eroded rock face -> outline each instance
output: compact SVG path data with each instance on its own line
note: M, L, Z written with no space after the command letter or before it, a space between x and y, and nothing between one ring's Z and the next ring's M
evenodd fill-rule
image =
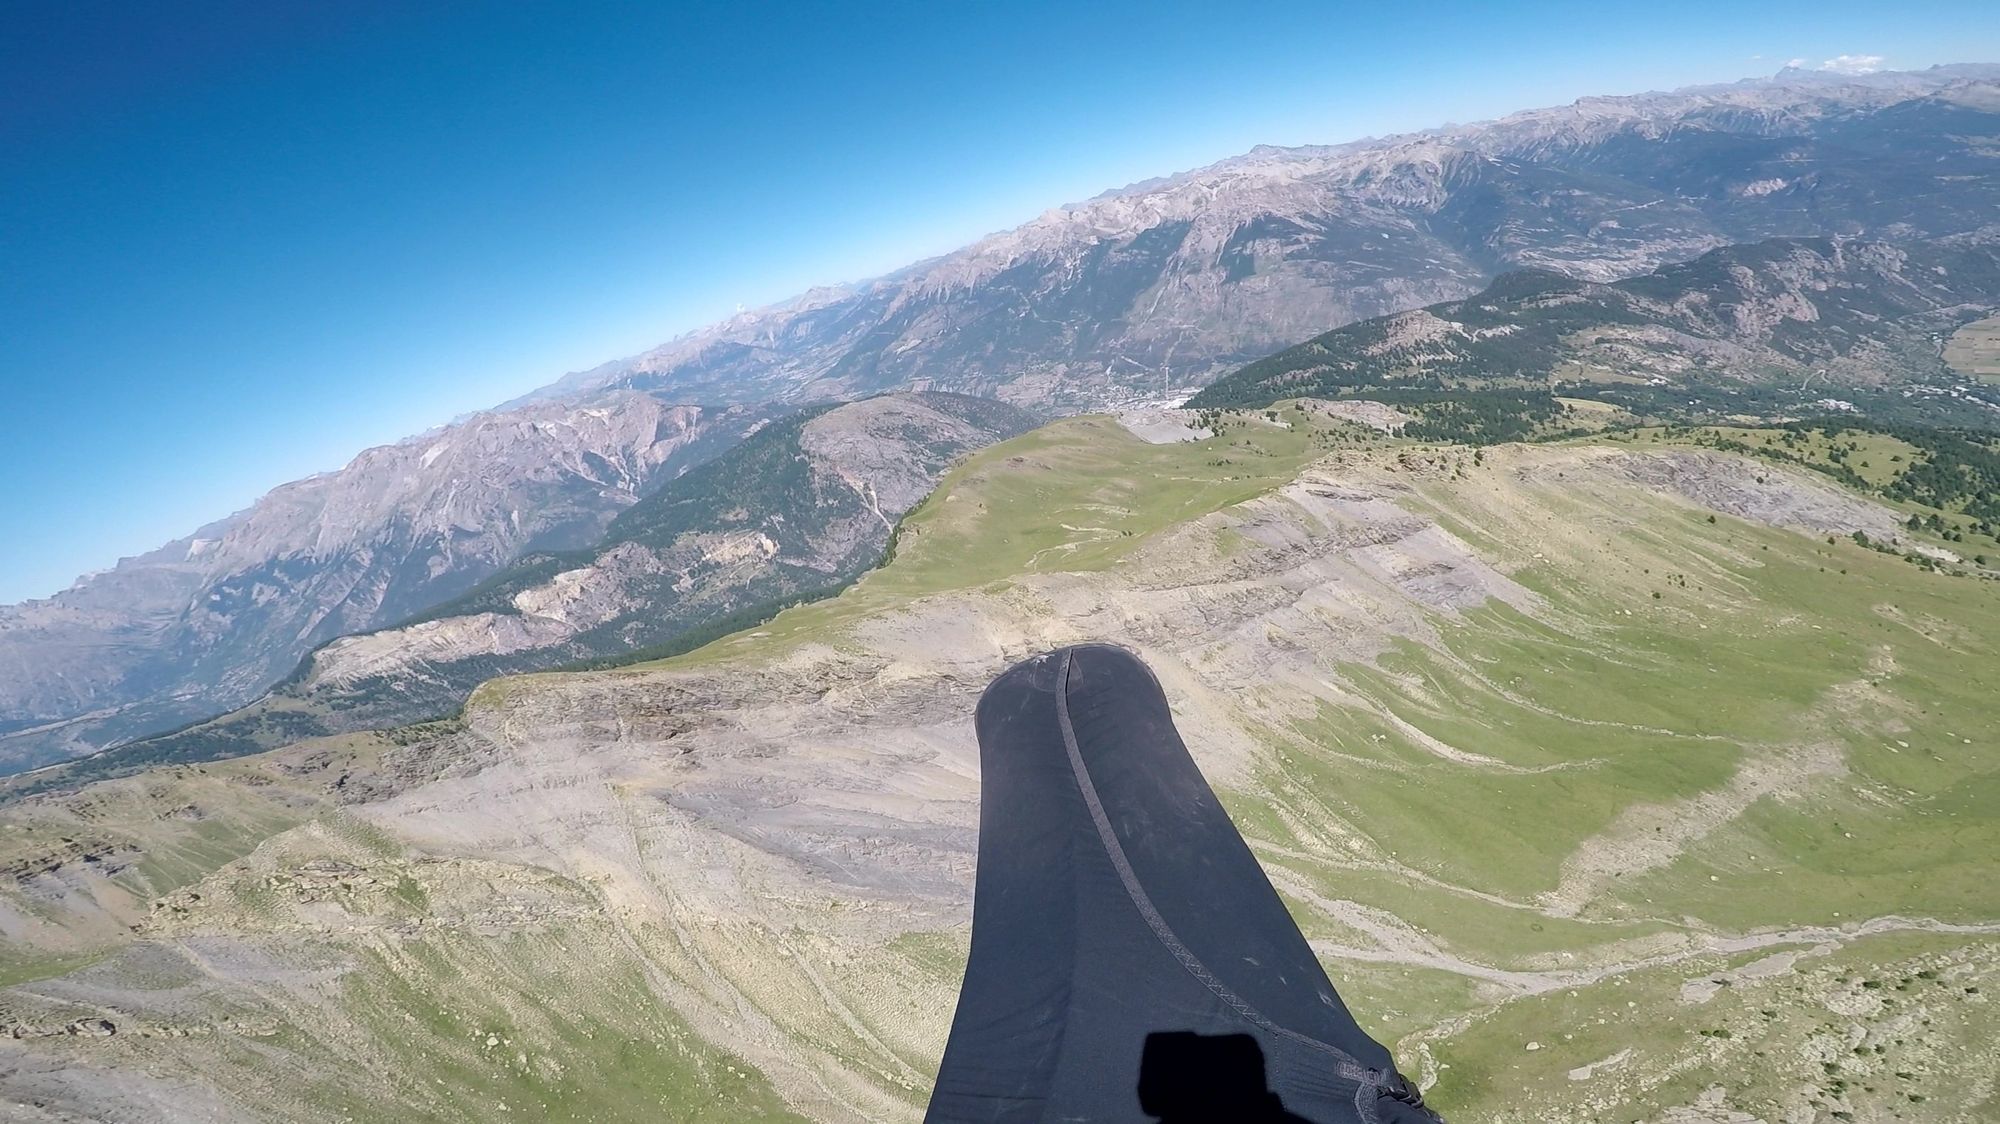
M455 782L456 796L427 788L369 813L477 852L548 846L601 816L545 803L552 789L585 803L611 799L614 786L655 793L680 830L712 829L768 856L793 895L826 881L912 907L964 909L975 801L971 705L987 681L1017 659L1061 645L1108 638L1136 649L1158 673L1203 767L1223 785L1244 777L1264 752L1234 733L1245 711L1267 721L1309 716L1319 703L1358 705L1340 679L1339 664L1371 661L1401 640L1435 645L1440 621L1496 604L1531 618L1550 618L1545 600L1423 510L1421 489L1449 476L1448 458L1408 454L1330 462L1263 496L1168 530L1109 572L1022 575L999 588L943 593L867 615L823 642L792 646L771 658L720 659L693 669L534 677L498 683L468 711L471 738L501 749L501 762ZM1890 510L1796 473L1709 451L1638 453L1607 447L1520 449L1491 453L1494 470L1540 492L1617 496L1623 488L1810 534L1894 531ZM694 875L675 883L723 894L715 909L757 909L751 884ZM1454 761L1473 756L1436 743L1431 751ZM581 781L586 775L619 778L612 788Z
M717 451L765 413L671 405L646 394L618 391L581 404L547 405L478 416L440 431L362 453L344 469L282 486L243 512L77 584L49 599L0 608L0 729L51 723L53 728L0 738L0 768L13 769L240 704L286 674L309 649L329 638L382 625L459 594L527 550L575 548L593 542L614 517L654 486Z
M1899 540L1901 525L1892 510L1834 486L1791 474L1751 470L1741 458L1706 452L1680 451L1607 456L1605 466L1650 488L1679 495L1703 507L1774 526L1788 527L1818 534L1848 535L1859 531L1884 542Z

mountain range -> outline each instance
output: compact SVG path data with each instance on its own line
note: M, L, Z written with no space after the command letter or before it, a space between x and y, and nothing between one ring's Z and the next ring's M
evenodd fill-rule
M922 1119L968 956L982 806L974 706L1002 668L1060 645L1118 643L1151 666L1189 752L1354 1016L1448 1118L1522 1124L1990 1120L2000 1099L1991 998L1999 988L2000 404L1989 368L2000 351L2000 68L1854 76L1814 73L1571 106L1351 146L1270 150L1110 193L902 273L758 312L356 459L51 598L0 609L0 772L0 895L0 1116L27 1121L779 1120L858 1124Z
M1694 260L1605 284L1538 270L1512 272L1472 297L1343 326L1258 361L1209 385L1188 403L1196 407L1263 405L1286 396L1323 396L1396 388L1557 387L1588 395L1641 382L1685 394L1728 390L1791 390L1798 409L1827 394L1853 394L1914 384L1987 401L1973 380L1955 376L1945 362L1943 342L2000 303L2000 229L1938 241L1895 243L1833 239L1780 239L1713 250Z
M882 561L900 518L926 496L957 458L1037 425L1034 414L992 400L937 393L905 393L800 409L768 422L719 455L652 490L618 513L594 542L579 550L532 549L466 593L391 627L342 636L315 648L277 688L246 706L159 736L138 739L79 761L60 774L62 784L162 763L207 761L347 731L398 727L452 714L480 683L498 676L590 662L624 663L676 653L765 619L787 605L830 595Z
M633 358L567 377L545 393L560 395L598 387L631 385L691 401L844 398L907 385L946 389L1071 411L1188 394L1222 372L1344 323L1470 295L1502 272L1530 268L1606 282L1731 244L1784 236L1931 237L1979 229L2000 214L2000 67L1962 66L1843 80L1811 72L1664 94L1589 99L1480 124L1332 146L1268 148L1048 212L1030 223L872 282L813 291L782 305L741 315Z
M327 639L382 626L464 592L527 550L576 548L596 541L614 517L659 483L724 450L773 411L675 406L641 393L619 390L574 403L543 403L509 412L483 414L442 430L364 452L342 470L283 485L247 510L79 582L53 597L0 608L0 760L14 768L162 729L247 701L292 671L304 654Z
M1467 297L1511 270L1528 285L1641 295L1636 288L1591 289L1738 243L1777 237L1895 243L1973 237L2000 212L2000 67L1964 66L1847 79L1807 72L1672 93L1593 99L1480 124L1335 146L1257 150L1207 167L1109 193L873 282L816 291L556 383L534 396L419 438L364 453L343 470L279 488L250 509L42 600L0 608L0 764L15 770L147 735L240 706L301 669L300 660L328 640L412 622L527 556L589 548L650 492L795 407L903 390L964 392L1057 414L1180 397L1277 349L1355 321Z

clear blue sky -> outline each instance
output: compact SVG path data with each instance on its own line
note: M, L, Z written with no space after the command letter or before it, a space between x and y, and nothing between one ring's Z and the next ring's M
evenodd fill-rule
M834 4L406 3L330 0L182 3L21 0L0 29L0 603L40 594L245 505L267 488L706 322L815 284L879 273L1112 186L1209 162L1259 143L1332 142L1575 99L1770 72L1788 60L1879 54L1891 68L2000 59L2000 19L1988 3L1358 3Z

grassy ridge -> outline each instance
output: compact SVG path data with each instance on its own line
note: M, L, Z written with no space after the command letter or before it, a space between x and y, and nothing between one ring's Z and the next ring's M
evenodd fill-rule
M1107 418L1068 418L976 454L946 475L935 492L902 520L892 565L869 572L836 599L785 611L751 634L726 638L671 663L676 666L722 658L745 658L837 631L845 624L924 596L1000 583L1023 574L1103 570L1115 564L1152 533L1267 492L1326 450L1325 430L1296 409L1288 409L1279 421L1248 418L1229 434L1202 442L1150 445ZM1342 439L1364 444L1372 439L1341 426Z

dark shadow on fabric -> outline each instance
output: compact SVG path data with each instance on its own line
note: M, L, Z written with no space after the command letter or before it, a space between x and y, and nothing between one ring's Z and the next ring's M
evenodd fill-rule
M1263 1051L1254 1037L1247 1034L1203 1035L1186 1031L1160 1031L1146 1036L1137 1095L1142 1111L1166 1124L1314 1124L1305 1118L1285 1110L1280 1097L1268 1088Z

